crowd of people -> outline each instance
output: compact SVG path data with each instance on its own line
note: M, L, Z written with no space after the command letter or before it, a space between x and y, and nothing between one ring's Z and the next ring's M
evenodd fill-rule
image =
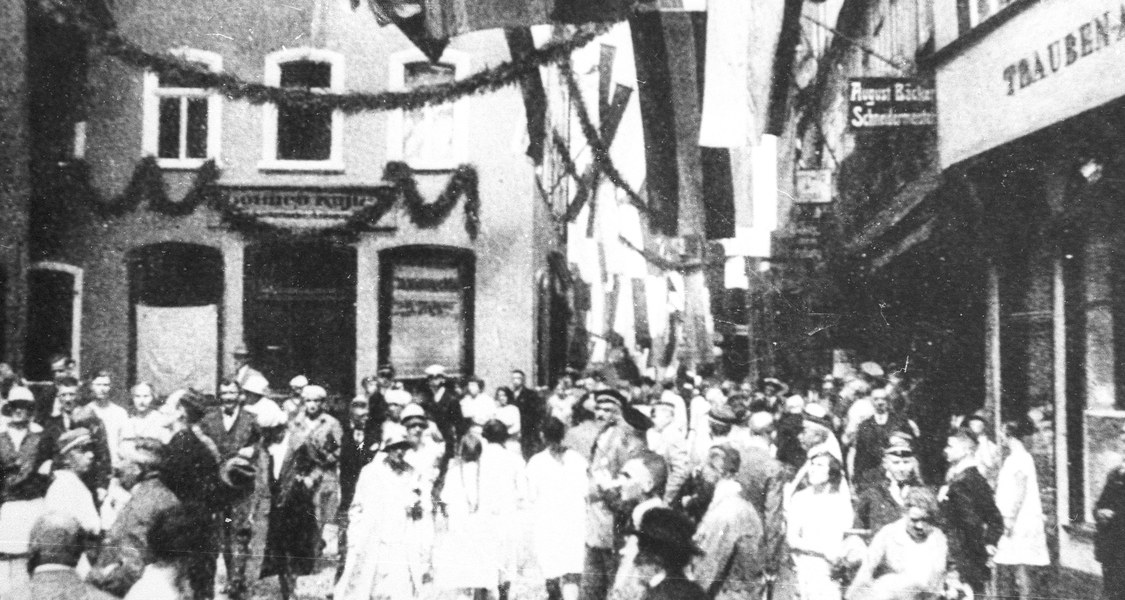
M52 358L53 381L37 384L6 378L0 439L0 598L79 597L59 590L83 590L93 598L189 599L215 596L217 563L223 562L226 597L246 598L256 581L276 576L283 599L293 595L297 578L336 561L334 597L340 600L401 599L434 595L507 600L520 573L537 572L550 600L732 599L859 599L968 598L982 594L992 581L1002 597L1032 598L1032 569L1049 561L1035 465L1024 444L1037 428L1026 415L1001 424L995 443L985 419L975 414L956 420L946 436L944 481L923 482L915 444L922 433L908 412L910 391L901 374L868 362L807 390L792 390L777 378L745 385L684 374L664 382L646 379L609 385L596 373L565 372L552 390L529 388L523 371L512 370L510 385L489 390L479 377L453 380L439 364L429 367L422 386L397 380L391 365L364 379L361 392L345 401L300 375L277 391L240 350L238 369L211 395L190 389L163 391L142 382L132 387L128 411L116 400L113 375L102 371L80 382L66 356Z

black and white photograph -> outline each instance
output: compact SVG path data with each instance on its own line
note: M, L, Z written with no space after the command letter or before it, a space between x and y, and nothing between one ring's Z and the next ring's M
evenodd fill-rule
M1125 0L0 0L0 600L1125 600Z

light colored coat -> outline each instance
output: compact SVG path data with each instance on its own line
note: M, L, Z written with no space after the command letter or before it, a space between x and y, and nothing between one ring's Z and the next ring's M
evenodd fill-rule
M588 467L587 461L577 452L567 449L559 461L547 449L532 457L527 466L528 490L532 509L532 530L535 553L544 578L554 578L565 574L582 573L584 559L586 471Z
M997 564L1042 566L1050 564L1039 487L1033 458L1018 440L1012 440L1009 445L1012 451L1000 469L996 489L996 504L1006 521L1010 519L1014 521L1013 531L1002 536L997 545L997 551L993 558Z

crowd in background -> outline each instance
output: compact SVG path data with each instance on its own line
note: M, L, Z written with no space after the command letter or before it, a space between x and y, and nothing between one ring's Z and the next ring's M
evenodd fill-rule
M434 364L422 383L398 381L391 365L364 379L360 394L342 398L300 375L278 391L240 349L238 369L211 395L188 389L164 392L139 382L122 402L110 372L79 381L67 356L52 357L53 381L32 384L6 373L0 448L0 598L33 598L71 588L100 598L246 598L257 581L277 576L282 597L292 596L298 578L335 563L335 599L434 597L510 598L514 579L536 572L548 599L623 600L670 598L770 599L967 598L990 592L1011 599L1034 597L1032 570L1049 562L1037 473L1025 443L1037 427L1026 415L1001 424L996 441L979 413L956 418L948 431L923 432L911 418L909 382L869 361L799 391L774 378L752 383L707 380L685 372L662 383L647 378L610 385L597 373L565 372L553 389L531 389L522 370L512 370L509 385L490 388L479 378L454 379ZM944 436L946 476L939 481L924 481L915 446L922 435ZM1099 521L1116 520L1118 506L1103 497ZM216 590L216 573L221 561L224 586Z

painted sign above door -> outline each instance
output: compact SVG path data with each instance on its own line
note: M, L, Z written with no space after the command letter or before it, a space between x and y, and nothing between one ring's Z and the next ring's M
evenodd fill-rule
M390 210L398 196L398 191L393 185L353 187L316 187L246 186L219 186L218 191L222 203L245 214L268 221L275 225L313 227L331 227L343 224L359 211L368 211L367 224L373 229L390 229L396 227L396 211Z

